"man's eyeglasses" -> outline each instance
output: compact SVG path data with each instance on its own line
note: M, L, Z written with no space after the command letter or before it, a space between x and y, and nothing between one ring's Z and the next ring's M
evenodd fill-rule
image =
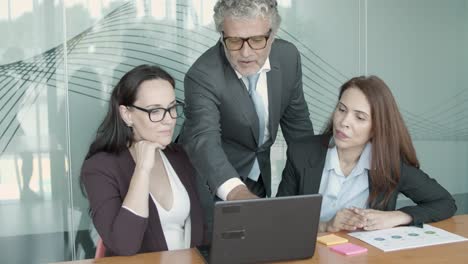
M176 119L178 117L182 117L184 113L184 103L180 102L181 101L176 101L176 104L170 107L166 108L157 108L147 109L133 105L128 106L147 113L151 122L158 122L162 121L165 117L167 112L168 113L172 119Z
M251 49L256 50L260 50L265 48L266 46L272 30L270 29L266 35L254 36L252 36L247 38L235 37L224 37L224 31L223 34L223 41L227 49L231 51L236 51L241 50L245 42L247 42Z

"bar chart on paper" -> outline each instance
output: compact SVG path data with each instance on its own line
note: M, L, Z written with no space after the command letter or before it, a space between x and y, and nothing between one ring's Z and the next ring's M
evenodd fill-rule
M411 226L399 227L387 229L372 231L353 232L348 234L349 235L365 242L386 252L434 245L457 242L466 241L468 240L464 237L448 232L442 229L425 224L422 228Z

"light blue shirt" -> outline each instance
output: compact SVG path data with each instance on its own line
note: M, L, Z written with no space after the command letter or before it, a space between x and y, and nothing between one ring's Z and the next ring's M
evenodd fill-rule
M368 172L370 168L371 152L371 143L367 143L357 163L348 176L344 176L340 166L339 159L336 146L328 149L324 168L322 173L322 177L319 192L323 197L320 217L320 221L327 221L334 217L340 209L353 207L364 208L368 207L366 203L369 196L369 191Z

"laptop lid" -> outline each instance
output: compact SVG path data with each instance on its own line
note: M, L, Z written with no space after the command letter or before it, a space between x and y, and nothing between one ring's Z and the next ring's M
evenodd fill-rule
M222 201L215 204L212 242L208 258L208 263L254 263L309 258L314 254L319 222L322 197L319 193L312 195L307 195L261 199L234 201Z

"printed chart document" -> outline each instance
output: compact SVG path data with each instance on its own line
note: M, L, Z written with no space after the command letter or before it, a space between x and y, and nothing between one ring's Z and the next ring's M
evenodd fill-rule
M441 244L465 241L468 241L468 239L463 237L432 226L427 224L424 224L423 228L416 227L412 226L398 227L387 229L372 231L353 232L347 234L365 242L386 252L434 245Z

